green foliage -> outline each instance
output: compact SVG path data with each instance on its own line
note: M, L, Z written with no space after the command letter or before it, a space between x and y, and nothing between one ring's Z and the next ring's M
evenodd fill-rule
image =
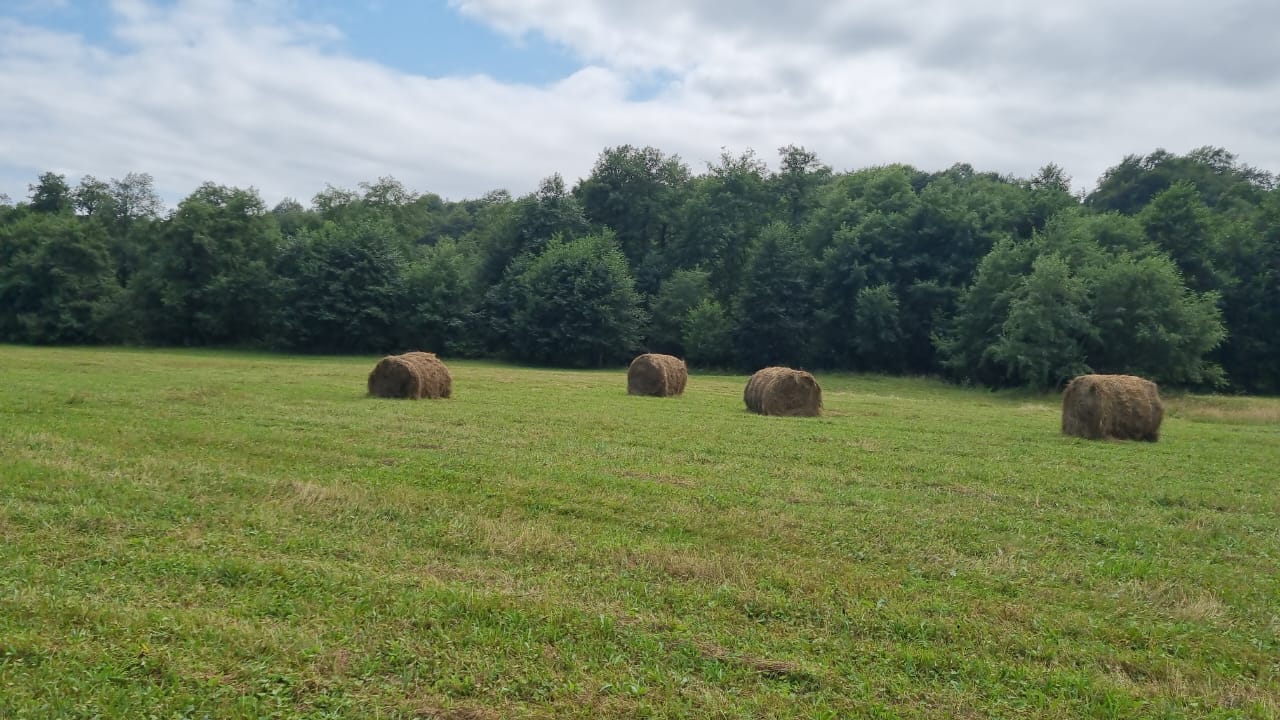
M930 177L908 166L896 165L864 170L836 178L805 231L811 248L821 253L819 291L822 298L819 313L821 327L819 356L824 364L843 368L861 363L855 344L854 310L858 294L868 286L887 284L899 300L898 323L901 333L895 357L878 357L876 365L927 373L936 368L932 338L939 320L951 317L960 288L970 281L979 261L998 239L1022 232L1032 226L1026 188L1000 177L976 173L968 166L959 165Z
M934 340L943 358L943 366L962 379L988 385L1000 385L1007 382L1008 374L1006 368L995 360L987 350L997 342L1021 278L1030 272L1039 247L1031 242L1019 242L1009 238L998 242L979 265L974 282L961 293L956 314L944 330L936 334ZM1064 241L1057 244L1059 256L1069 249Z
M1207 360L1226 335L1216 293L1196 293L1187 288L1173 263L1162 254L1138 258L1122 254L1106 263L1089 267L1087 280L1091 291L1091 319L1097 343L1089 349L1090 365L1100 369L1117 369L1179 385L1215 386L1223 382L1222 368Z
M861 289L858 293L854 304L852 345L857 359L857 367L861 369L892 372L899 369L902 361L900 344L903 335L900 323L900 303L893 289L887 283Z
M100 180L90 175L85 176L71 195L74 207L78 214L98 221L113 235L123 235L133 223L144 220L156 220L161 216L164 204L154 189L154 180L151 175L144 173L129 173L122 179Z
M406 300L401 276L404 266L391 225L359 221L343 226L328 221L316 231L304 231L286 244L277 262L276 271L280 278L280 309L276 319L275 335L278 343L289 349L329 353L388 352L399 348L401 333L397 321L406 315L401 308Z
M0 309L0 341L45 344L65 344L110 342L124 339L119 306L121 289L112 271L104 233L100 227L81 223L68 214L32 213L12 223L0 226Z
M829 367L852 367L854 363L856 330L854 324L854 311L859 293L868 286L871 274L882 278L885 266L878 258L870 257L864 252L859 231L844 225L835 235L831 245L826 247L818 264L816 289L818 300L815 310L815 324L818 329L820 342L817 352L820 363Z
M382 177L374 182L361 182L357 190L328 186L311 198L311 212L306 214L296 200L284 201L270 212L280 219L280 228L286 234L292 234L303 228L315 228L326 221L341 225L380 224L400 249L406 252L416 245L439 240L438 224L444 220L444 205L437 195L422 195L407 189L402 182L392 177Z
M733 353L733 324L718 301L711 298L705 298L685 313L681 325L681 339L688 363L697 367L726 368L732 363Z
M781 217L797 229L803 227L811 214L818 206L818 199L822 189L832 178L832 168L821 163L816 154L799 146L789 145L779 149L780 169L770 180L771 189L778 199Z
M292 198L285 198L270 210L283 237L288 238L293 237L305 229L314 229L318 227L320 222L320 213L309 212L300 202Z
M176 212L165 225L147 261L131 284L130 293L141 320L143 335L152 342L186 345L218 345L265 342L276 301L276 281L271 271L278 248L278 231L256 192L206 183L180 203Z
M516 359L535 363L598 367L630 358L640 343L645 316L624 256L609 232L569 241L553 238L541 254L513 264L504 283L504 309L511 314L502 320L511 353Z
M1088 370L1085 360L1085 345L1093 331L1087 315L1087 288L1061 257L1048 252L1035 258L1029 275L1022 277L1012 289L1007 312L997 340L985 350L991 362L1005 368L1007 379L1013 383L1042 390L1059 386L1065 381Z
M1113 210L1128 214L1137 214L1162 192L1179 182L1191 183L1207 207L1226 209L1238 204L1257 205L1265 191L1275 186L1275 176L1240 163L1234 155L1221 148L1203 147L1181 156L1159 149L1145 157L1134 155L1126 156L1120 164L1107 170L1086 201L1089 206L1104 211Z
M1179 181L1157 195L1138 215L1150 242L1167 252L1175 261L1191 288L1202 292L1221 288L1223 283L1215 267L1214 259L1218 252L1214 230L1214 219L1210 210L1201 200L1194 185L1185 181Z
M632 268L637 268L653 253L663 254L674 224L680 195L689 180L689 170L677 156L668 157L654 147L637 148L624 145L605 149L598 158L590 176L577 185L572 193L580 201L585 217L592 223L612 229Z
M933 179L920 191L918 205L912 208L909 230L899 237L900 248L890 254L887 249L881 252L895 258L901 274L897 282L900 287L915 281L931 281L947 287L961 287L972 277L978 263L998 239L1011 236L1028 238L1037 220L1030 195L1035 194L1009 180L983 175L960 174L954 169Z
M648 344L653 351L681 355L686 352L683 340L685 321L690 310L712 297L709 273L698 269L677 271L663 282L651 305L652 317L648 337Z
M542 180L538 190L512 203L506 194L491 196L486 212L489 221L478 239L484 261L481 268L481 281L490 284L498 282L515 259L525 254L537 255L555 238L570 240L580 237L588 232L589 226L579 201L567 191L562 176L556 174Z
M708 166L708 172L691 183L680 213L681 229L672 241L670 268L702 267L710 273L712 285L722 303L729 301L738 292L751 247L756 237L771 222L775 205L769 189L767 168L751 151L736 156L724 151L718 164Z
M736 359L743 368L753 369L773 365L803 365L809 360L815 323L811 262L789 225L777 221L763 231L753 250L745 272L741 290L735 301L733 316L733 340Z
M1061 167L1054 163L1050 163L1039 170L1036 176L1027 181L1026 186L1029 191L1029 219L1031 223L1031 229L1038 230L1043 228L1050 218L1060 212L1076 207L1078 202L1072 191L1071 179Z
M89 222L102 228L106 233L108 248L117 278L122 285L127 285L144 263L154 246L164 205L154 188L154 179L147 173L129 173L122 179L101 180L86 175L71 195L76 211Z
M589 227L580 202L567 190L562 176L556 173L542 181L537 191L517 201L515 221L517 254L526 252L537 254L556 237L572 240L585 234Z
M1132 373L1175 384L1215 384L1222 376L1208 355L1223 340L1224 330L1214 294L1198 294L1185 287L1170 257L1149 246L1126 247L1132 238L1131 222L1117 216L1091 216L1073 212L1060 214L1031 240L999 242L981 264L974 283L961 295L958 311L948 330L935 339L947 367L960 377L987 384L1023 384L1044 388L1084 371Z
M420 195L406 188L400 181L388 176L380 178L374 182L361 182L359 186L362 192L361 201L367 221L388 224L393 232L392 238L405 248L437 238L435 225L442 209L441 199L434 194Z
M30 209L35 212L47 214L66 214L72 211L74 204L74 200L70 186L66 183L66 176L47 171L40 176L37 183L29 186L30 194Z
M943 371L975 383L1047 385L1080 367L1131 369L1178 385L1230 385L1234 390L1280 392L1280 351L1273 328L1280 324L1277 178L1217 148L1129 157L1107 172L1082 205L1062 167L1049 163L1028 179L978 171L964 162L934 173L898 164L835 173L804 147L783 146L774 173L751 151L724 154L695 178L681 160L650 147L606 147L590 173L570 191L557 173L517 200L501 189L474 200L448 201L386 177L348 189L326 187L306 206L287 199L267 213L254 192L204 185L167 217L149 174L105 181L85 175L73 189L59 173L42 173L25 203L0 205L0 226L19 226L30 216L65 217L108 252L107 267L124 291L103 290L99 319L86 320L84 303L65 309L66 322L31 325L33 334L20 334L17 306L0 308L0 326L35 343L62 337L139 339L158 344L256 344L330 352L428 345L447 354L509 356L546 362L599 363L601 357L573 349L573 360L559 360L572 330L565 320L552 340L536 334L553 323L555 298L610 294L600 287L572 288L567 276L546 280L551 299L526 288L524 276L549 247L609 231L623 256L615 271L628 277L654 315L650 328L632 320L583 320L586 345L597 347L596 326L624 326L616 356L634 349L636 332L650 349L688 355L689 313L701 306L694 332L705 362L746 368L769 362L927 374ZM57 304L99 291L32 269L36 251L13 245L7 267L11 291ZM58 317L62 309L49 307L29 317Z
M111 214L112 201L109 184L90 175L85 175L71 195L71 200L76 213L85 216L98 216Z
M475 354L479 348L475 329L470 322L479 299L476 284L478 261L473 248L448 238L427 249L408 266L404 279L404 297L398 317L403 346L425 349L444 354Z
M1232 224L1222 232L1221 263L1231 280L1223 291L1223 306L1229 334L1221 356L1223 365L1230 379L1241 389L1280 395L1280 333L1275 330L1280 327L1280 189L1270 191L1251 217Z

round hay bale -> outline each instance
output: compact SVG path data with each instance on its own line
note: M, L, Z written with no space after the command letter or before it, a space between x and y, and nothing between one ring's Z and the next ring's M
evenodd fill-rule
M403 354L383 357L369 375L367 383L368 394L376 397L416 399L425 398L447 398L451 396L452 382L448 368L434 353L422 352L412 352Z
M1136 376L1091 374L1076 377L1067 386L1063 394L1062 432L1067 435L1090 439L1109 439L1157 441L1163 416L1163 408L1156 383Z
M796 416L819 416L822 408L821 389L813 375L807 372L784 367L769 367L760 370L751 376L744 391L744 402L750 411L765 415Z
M682 394L687 384L688 372L684 361L674 356L662 354L648 353L635 357L629 366L627 375L628 393L634 395L669 397Z

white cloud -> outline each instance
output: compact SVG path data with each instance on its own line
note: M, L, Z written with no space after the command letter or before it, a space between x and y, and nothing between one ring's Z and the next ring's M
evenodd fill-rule
M329 183L343 187L391 174L411 187L461 199L503 186L521 194L555 171L571 179L587 173L601 148L618 144L653 145L686 158L697 171L722 148L754 148L767 158L781 144L803 144L840 170L901 160L931 170L966 161L981 169L1028 175L1047 162L1057 162L1086 186L1127 153L1223 145L1254 165L1279 170L1280 47L1265 36L1278 12L1260 1L1230 0L1216 5L1084 2L1056 8L1006 3L762 2L456 0L458 10L513 35L539 33L582 56L585 68L547 88L504 83L485 77L422 78L342 55L334 49L336 29L298 21L288 0L181 0L175 4L115 0L117 49L93 48L80 37L0 20L0 163L0 191L18 199L41 170L119 178L129 171L150 172L172 200L206 180L260 188L270 203L288 195L305 200ZM642 101L629 99L633 86L662 79L658 94Z

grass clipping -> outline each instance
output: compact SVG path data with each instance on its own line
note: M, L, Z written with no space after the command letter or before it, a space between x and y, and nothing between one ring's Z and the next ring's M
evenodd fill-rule
M430 398L449 398L452 391L452 380L448 368L431 352L411 352L400 355L385 356L370 373L367 382L368 394L376 397L413 399Z
M796 416L819 416L822 408L821 389L813 375L807 372L784 367L769 367L757 371L749 380L744 392L744 401L748 409L753 412L765 415Z
M1077 376L1067 386L1063 395L1062 432L1067 435L1090 439L1109 439L1157 441L1163 416L1163 407L1156 383L1139 377L1128 375L1092 375Z
M688 376L687 366L684 361L671 355L648 353L635 357L629 366L627 375L628 393L634 395L669 397L682 394L686 387Z

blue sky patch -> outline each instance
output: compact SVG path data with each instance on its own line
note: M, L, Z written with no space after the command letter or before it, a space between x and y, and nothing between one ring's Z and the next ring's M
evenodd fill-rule
M534 33L515 39L460 14L441 0L418 2L411 0L363 0L355 3L342 0L306 0L291 7L300 19L334 26L344 35L334 46L344 54L377 63L410 74L432 77L468 76L482 73L502 82L538 85L554 84L584 66L569 50ZM18 0L0 12L0 17L10 17L24 23L79 35L93 45L119 51L125 48L114 38L112 27L118 20L105 0L71 0L62 4L45 0ZM156 5L173 4L171 0Z
M411 74L439 77L484 74L501 81L540 85L555 83L583 67L568 51L538 35L527 34L517 40L462 15L442 1L389 0L356 2L337 0L318 0L299 5L303 18L339 27L346 37L338 44L350 55L374 61Z
M79 0L63 3L50 2L46 0L17 0L10 6L0 10L0 16L15 19L27 25L31 25L82 36L92 45L117 50L123 48L112 35L112 25L115 20L115 14L106 1Z

